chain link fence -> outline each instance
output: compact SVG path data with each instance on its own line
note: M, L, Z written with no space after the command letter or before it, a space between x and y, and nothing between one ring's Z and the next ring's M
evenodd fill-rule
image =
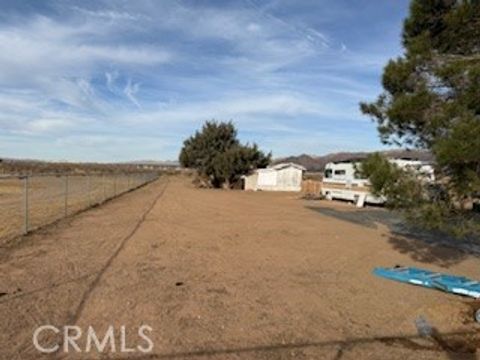
M59 219L96 205L155 180L160 176L156 173L135 173L125 174L116 174L70 175L49 175L11 176L0 177L0 243L9 239L29 232L40 227L51 223Z

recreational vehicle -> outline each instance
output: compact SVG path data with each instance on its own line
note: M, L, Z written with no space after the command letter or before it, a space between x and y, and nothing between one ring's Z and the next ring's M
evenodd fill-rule
M359 207L363 207L365 203L372 204L382 204L387 200L383 197L377 197L370 192L369 183L368 179L359 177L356 168L360 163L360 161L350 160L352 161L333 162L326 164L322 184L322 194L327 200L339 199L353 201ZM389 161L404 169L410 169L416 172L420 177L426 181L434 181L434 174L433 167L429 164L423 161L406 159L390 159Z

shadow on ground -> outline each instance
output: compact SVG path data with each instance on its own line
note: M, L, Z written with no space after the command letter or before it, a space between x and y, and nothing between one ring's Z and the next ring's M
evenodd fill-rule
M390 213L382 209L357 209L339 210L327 207L319 207L307 206L307 208L323 215L331 217L365 227L374 229L378 228L378 223L386 224L395 222L395 217Z
M419 262L438 265L447 268L460 262L470 255L461 249L451 245L437 245L427 241L420 236L405 236L397 234L393 234L388 237L388 242L392 245L393 249L403 254L407 254L414 260Z
M258 345L242 347L201 349L183 352L169 353L149 354L134 358L138 360L169 359L183 359L203 357L211 357L233 355L237 356L249 354L256 358L278 359L291 358L305 358L304 349L309 348L332 348L337 350L334 359L338 360L343 358L346 353L358 346L363 346L376 343L381 343L391 347L407 348L413 350L434 351L446 354L449 359L459 359L472 360L476 359L478 338L478 332L471 331L443 334L441 334L433 328L433 334L428 336L418 335L413 335L383 336L364 338L353 338L342 340L337 340L318 342L312 341L289 343Z
M425 231L408 225L399 214L387 210L383 208L365 208L361 209L355 208L338 210L330 207L322 206L307 206L307 208L320 214L371 229L377 229L380 224L387 226L390 231L388 237L388 241L396 251L410 256L413 260L425 263L434 264L447 268L462 261L468 256L480 256L480 242L459 240L444 234Z

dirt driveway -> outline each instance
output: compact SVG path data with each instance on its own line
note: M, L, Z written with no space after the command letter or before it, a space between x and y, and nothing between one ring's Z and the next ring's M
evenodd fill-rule
M371 273L374 266L413 265L479 278L480 260L475 256L445 248L428 245L411 238L394 234L374 216L344 204L300 200L296 194L205 190L193 189L189 178L171 177L162 179L143 188L33 234L0 252L0 359L76 358L195 359L476 359L475 350L479 346L479 327L471 321L470 301L455 296L376 278ZM99 335L105 334L109 326L115 327L115 345L124 337L133 349L138 341L137 328L146 324L153 330L148 334L155 347L151 353L117 351L100 354L95 352L85 353L84 336L79 339L80 350L40 356L31 339L36 327L50 323L59 329L66 325L77 325L86 332L90 325ZM51 332L39 338L44 345L64 344L62 337ZM433 337L420 337L416 325L426 321L433 329ZM127 335L120 333L123 325Z

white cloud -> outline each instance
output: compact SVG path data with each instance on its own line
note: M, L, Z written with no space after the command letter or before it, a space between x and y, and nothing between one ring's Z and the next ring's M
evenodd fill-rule
M140 88L140 84L138 83L134 83L129 79L123 91L127 98L135 105L139 108L141 108L140 104L135 96L138 92Z
M261 31L261 26L259 24L255 23L250 23L249 25L248 23L247 30L253 33Z
M96 17L112 21L128 21L147 20L150 18L146 16L141 14L134 14L122 11L117 11L109 9L110 10L100 10L94 11L76 6L71 8L75 11L90 17Z
M26 124L25 128L26 132L34 134L48 133L65 131L66 130L73 127L74 123L69 119L55 119L41 118L43 119L38 119L30 121Z
M207 5L203 2L170 0L156 1L142 0L125 2L100 0L72 8L55 2L56 11L49 15L25 15L21 20L13 18L0 24L0 133L30 143L34 153L41 138L43 155L77 151L77 156L96 156L95 148L101 149L105 157L125 155L128 148L143 149L145 155L132 157L148 158L148 150L156 151L158 143L170 152L159 156L174 158L184 135L189 134L206 119L234 120L241 131L271 136L272 149L280 149L283 142L270 133L293 134L299 139L306 134L300 128L307 126L309 130L329 121L357 121L357 99L372 94L372 86L345 73L349 71L377 71L386 57L367 48L362 55L344 46L323 32L287 14L280 16L270 7L246 0L220 6Z
M172 54L164 49L146 44L137 44L107 43L100 41L111 32L110 26L96 22L78 24L61 23L45 17L26 18L26 23L22 27L9 25L0 27L0 84L14 86L29 86L33 83L37 86L47 78L51 79L79 77L88 77L103 66L152 66L166 63L172 60Z
M148 67L159 66L172 60L172 53L152 44L111 42L108 38L113 30L111 25L99 21L61 22L42 16L34 17L26 17L22 26L7 24L0 25L0 89L28 90L32 98L43 103L44 109L37 109L38 114L50 106L49 102L59 102L83 111L92 111L103 112L108 110L109 104L95 89L90 80L105 68L117 68ZM111 90L118 75L118 70L108 72L107 85ZM126 94L129 99L138 105L138 101L133 98L138 89L138 85L133 85L131 89L127 89ZM24 113L30 113L35 108L30 104L24 103ZM16 110L20 112L19 103ZM10 101L14 95L10 93Z
M67 110L62 110L57 108L49 101L45 99L35 91L0 91L0 107L2 110L0 113L0 132L12 134L36 135L49 134L60 134L66 131L72 131L77 130L83 127L92 125L92 119L85 114L80 115Z
M270 129L277 120L306 116L333 117L341 118L345 116L343 109L321 104L300 94L259 94L255 95L237 94L211 101L174 103L162 103L153 108L131 114L118 115L118 119L123 123L133 125L147 126L160 125L164 128L178 127L182 123L194 126L206 120L212 119L223 120L233 120L237 123L248 124L248 128L259 128L259 122L268 123Z
M255 8L244 6L232 7L186 6L179 2L170 2L166 1L153 8L146 6L142 11L151 11L151 16L163 19L152 26L158 31L173 31L196 42L207 41L225 41L232 50L227 54L220 50L211 60L224 65L230 65L235 71L256 69L260 71L269 71L302 61L324 51L328 46L326 36L312 28L293 25L284 20L262 12ZM138 12L145 3L140 2L131 4L131 12ZM249 61L232 61L238 57ZM247 65L241 69L242 64Z
M119 77L119 73L116 71L112 72L105 72L106 82L107 87L111 92L115 92L115 82L118 78Z

